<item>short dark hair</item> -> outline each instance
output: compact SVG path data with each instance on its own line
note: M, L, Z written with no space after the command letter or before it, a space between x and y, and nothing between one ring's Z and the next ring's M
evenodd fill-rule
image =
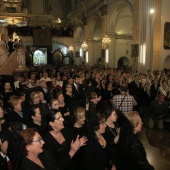
M128 91L128 87L126 86L120 86L120 87L121 92L127 92Z

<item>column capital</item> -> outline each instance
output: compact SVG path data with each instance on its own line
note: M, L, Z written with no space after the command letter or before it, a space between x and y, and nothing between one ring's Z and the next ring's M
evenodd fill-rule
M79 42L73 42L75 46L80 46L82 44Z
M107 15L107 7L108 6L104 5L100 7L101 14L102 16Z
M92 42L96 41L92 38L87 38L87 40L86 38L87 42Z
M115 32L107 32L107 35L111 38L113 38L117 36L119 34Z

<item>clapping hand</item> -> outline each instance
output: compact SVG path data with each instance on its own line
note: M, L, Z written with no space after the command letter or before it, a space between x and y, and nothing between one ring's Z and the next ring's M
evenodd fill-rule
M83 136L83 137L79 139L80 144L79 142L81 148L82 145L83 146L85 146L87 141L88 141L87 137Z
M8 141L4 141L3 144L0 139L0 144L1 152L5 155L6 155L8 147Z

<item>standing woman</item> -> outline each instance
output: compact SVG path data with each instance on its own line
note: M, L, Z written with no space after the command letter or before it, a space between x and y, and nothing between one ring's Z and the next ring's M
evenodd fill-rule
M73 127L71 129L72 139L74 140L77 138L78 134L80 138L86 136L87 136L87 132L85 122L85 112L86 112L85 108L79 107L78 107L75 112L73 118L74 118L73 121ZM85 148L87 147L83 146L85 147L81 147L73 158L74 161L76 166L75 170L84 170L84 162Z
M6 126L4 114L4 110L2 105L0 103L0 132L3 130L7 129L9 127Z
M64 126L64 119L61 113L62 112L56 111L56 112L52 110L53 111L50 111L47 117L47 121L49 122L50 130L50 131L45 134L43 138L43 139L45 142L45 147L50 154L57 163L58 161L58 166L60 170L60 168L63 170L74 170L74 165L72 159L72 158L76 153L80 147L85 145L87 140L85 137L79 138L79 136L76 137L75 141L72 140L69 132Z
M74 97L72 93L72 84L68 83L67 85L66 83L66 91L64 95L64 99L65 103L69 106L71 113L74 113L75 109L77 106L77 102L78 101L74 100Z
M108 138L110 142L110 143L114 145L118 143L119 139L120 128L119 128L118 124L116 124L117 119L118 117L116 111L117 110L113 107L112 109L108 109L107 113L106 128L106 132L105 134Z
M137 133L141 131L142 127L142 122L138 112L137 111L133 111L128 113L127 117L131 125L131 127L127 135L126 141L123 142L125 145L124 149L120 151L122 156L119 161L118 167L120 167L117 169L124 170L154 170L154 166L150 165L148 160L147 159L145 150L142 144L138 138L137 135Z
M32 106L32 107L30 111L30 115L32 120L28 125L28 127L35 128L36 128L37 132L42 136L43 136L47 129L46 119L46 115L42 113L42 109L39 105L36 105Z
M43 150L44 141L43 140L39 133L33 128L28 128L24 130L20 132L20 134L23 140L23 147L24 151L23 152L24 156L19 166L19 170L44 170L42 169L51 170L57 170L57 168L55 168L53 159L50 156L45 150Z
M57 99L53 98L52 100L51 98L50 107L52 110L58 110L59 108L59 103Z
M59 110L61 113L64 119L64 124L67 126L71 125L70 124L70 120L71 122L70 117L72 114L71 110L68 104L66 102L65 104L64 97L64 96L62 92L58 92L56 97L58 101L59 105Z
M114 156L110 147L110 143L109 145L103 135L105 132L106 125L105 122L105 116L102 114L98 114L97 117L97 123L94 130L94 134L93 139L90 140L87 145L86 150L86 154L85 158L86 164L86 170L106 170L104 169L112 170L116 170L116 168L114 164L115 160L114 161Z

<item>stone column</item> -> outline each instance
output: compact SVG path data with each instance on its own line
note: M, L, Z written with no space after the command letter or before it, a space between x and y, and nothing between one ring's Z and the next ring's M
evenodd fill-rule
M87 38L87 19L86 16L82 18L82 23L83 23L83 38L85 43L86 42L87 43L86 38ZM85 65L86 64L86 52L85 52L86 50L83 51L83 60ZM85 15L86 15L86 11L85 11ZM88 50L88 49L87 49Z
M25 49L21 48L17 50L17 59L19 67L25 67Z
M107 7L105 4L100 8L102 19L102 40L104 38L107 33ZM104 49L105 56L104 61L104 66L107 67L108 67L108 63L106 63L106 50L104 46L103 45L102 43L102 49Z
M94 39L90 38L92 39L88 38L90 39L87 39L88 47L88 61L87 65L93 66L94 64L95 66L94 50Z
M79 43L81 42L74 42L74 52L73 50L74 54L73 57L74 55L74 60L76 65L81 65L82 63L82 57L76 57L76 52L78 51L79 52L81 44Z
M139 18L139 0L134 0L133 11L133 44L140 44L139 37L140 33L139 35L139 21L140 23ZM139 55L139 53L137 57L133 57L132 62L132 71L133 73L138 72L138 71Z
M154 6L155 10L154 19L154 30L153 28L154 33L153 40L154 38L153 45L153 55L152 66L152 70L160 69L160 62L161 58L160 54L161 42L161 36L163 36L163 34L161 34L161 16L162 16L161 14L162 10L161 12L162 6L162 0L155 0Z
M109 38L111 39L111 43L108 49L109 51L109 57L107 66L110 67L114 68L117 67L116 58L115 58L116 44L116 37L117 33L108 33Z
M100 8L102 19L102 39L105 35L107 30L106 31L107 24L106 26L107 22L107 7L108 6L104 5Z

